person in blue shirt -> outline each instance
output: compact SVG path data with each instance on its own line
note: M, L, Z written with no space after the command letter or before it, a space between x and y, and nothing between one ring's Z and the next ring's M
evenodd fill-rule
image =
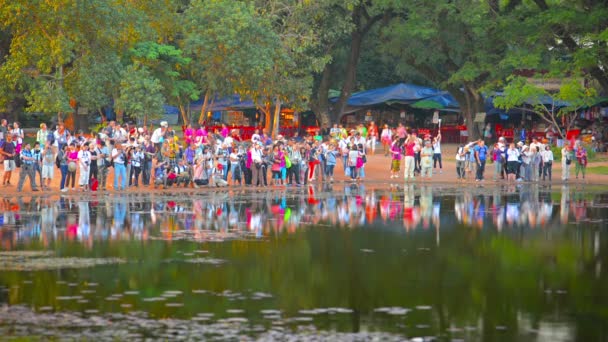
M487 157L488 150L484 143L483 139L480 139L474 149L475 153L475 159L477 164L476 181L483 181L483 176L485 169L485 165Z

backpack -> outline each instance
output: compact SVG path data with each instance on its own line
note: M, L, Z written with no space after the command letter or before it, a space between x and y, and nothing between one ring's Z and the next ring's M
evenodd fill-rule
M55 159L55 166L56 164L57 168L60 168L61 166L61 160L59 156L59 154L58 154Z

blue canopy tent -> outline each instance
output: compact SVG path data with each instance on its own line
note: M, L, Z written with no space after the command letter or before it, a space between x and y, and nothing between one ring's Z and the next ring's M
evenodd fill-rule
M348 99L347 104L350 107L359 107L370 106L390 102L395 103L410 104L416 101L438 95L443 93L441 90L409 84L400 83L395 85L359 92L354 94ZM331 102L337 102L338 98L332 98Z
M367 107L384 104L392 105L397 104L413 105L414 108L417 102L419 109L429 109L458 110L459 106L456 100L448 93L438 89L410 84L400 83L391 86L364 91L353 94L347 101L347 107L344 113L351 113L360 110L365 107ZM332 102L337 102L338 98L336 97L329 100ZM427 102L420 102L427 100Z
M444 111L456 111L456 112L460 110L459 103L454 99L452 95L445 91L444 93L420 100L412 104L412 107L422 109L440 109Z

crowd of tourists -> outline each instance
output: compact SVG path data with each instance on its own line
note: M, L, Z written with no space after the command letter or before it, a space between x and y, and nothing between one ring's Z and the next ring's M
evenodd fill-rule
M249 139L242 139L239 131L225 126L210 132L203 124L196 128L189 125L179 134L165 121L150 132L145 128L110 122L98 132L88 136L81 131L72 134L62 123L52 130L41 124L33 144L24 142L25 135L17 122L9 126L6 120L2 120L0 127L0 154L4 161L3 186L11 186L12 171L21 166L16 190L21 191L27 177L33 191L49 190L56 175L60 177L59 188L62 192L73 191L106 190L112 185L114 190L123 191L130 187L148 186L156 188L216 186L300 186L318 179L333 183L337 165L341 163L341 171L348 180L355 182L364 180L368 154L374 155L378 141L383 148L384 155L390 158L390 178L401 178L401 167L405 181L431 179L435 169L442 173L442 137L440 132L434 137L429 134L422 136L400 124L392 128L385 125L380 130L373 121L368 125L361 124L351 129L336 124L325 132L303 137L296 134L288 139L280 135L273 139L263 130L257 130ZM492 146L487 146L483 140L460 145L456 152L456 177L460 180L473 179L484 182L487 163L493 163L493 180L528 181L551 180L554 157L549 145L533 138L531 142L508 143L502 137ZM578 141L562 148L562 180L569 180L571 163L576 165L575 174L584 178L587 161L587 149ZM110 171L114 175L112 184L107 184Z

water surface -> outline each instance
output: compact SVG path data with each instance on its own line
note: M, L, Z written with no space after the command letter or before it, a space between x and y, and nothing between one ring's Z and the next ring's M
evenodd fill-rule
M161 338L280 339L318 336L322 339L396 339L424 337L446 340L600 341L608 339L607 249L608 190L596 187L574 186L545 187L537 185L464 188L445 185L418 185L385 187L339 185L328 187L276 189L262 192L246 191L195 193L110 194L3 198L0 226L1 244L0 285L0 332L3 336L39 336L117 338L157 337ZM21 251L46 251L46 254L20 255ZM95 259L99 264L81 264Z

